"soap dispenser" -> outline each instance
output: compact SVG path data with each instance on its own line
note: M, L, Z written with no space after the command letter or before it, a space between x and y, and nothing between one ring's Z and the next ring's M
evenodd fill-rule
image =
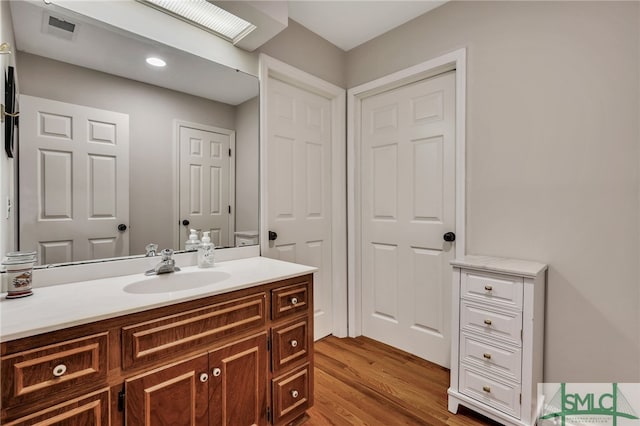
M202 243L199 245L197 259L198 267L202 268L206 268L214 266L214 251L215 247L211 240L209 234L211 233L208 231L203 232Z
M198 238L197 230L193 229L190 229L190 234L188 239L185 243L185 249L186 251L190 251L197 250L200 246L200 242Z

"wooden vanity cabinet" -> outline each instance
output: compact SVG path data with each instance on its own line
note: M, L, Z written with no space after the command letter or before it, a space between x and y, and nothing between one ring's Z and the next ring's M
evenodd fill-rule
M0 347L3 378L0 417L0 424L15 425L49 424L54 425L128 425L214 426L219 425L286 425L300 423L313 403L313 282L310 274L245 289L3 343Z

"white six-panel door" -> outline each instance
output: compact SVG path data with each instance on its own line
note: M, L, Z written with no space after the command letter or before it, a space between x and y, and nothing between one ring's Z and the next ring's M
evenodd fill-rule
M180 221L188 220L190 225L182 227L180 235L180 249L184 247L190 228L200 231L210 231L211 241L217 246L233 246L233 232L230 228L230 177L230 159L229 148L235 132L222 130L218 131L211 131L180 125L179 130L179 169Z
M362 289L362 331L364 335L397 347L444 366L450 365L450 298L451 268L449 264L454 254L451 243L443 241L443 234L455 230L455 73L450 72L362 99L361 112L361 186L360 191L362 211L361 225Z
M37 250L39 263L59 263L91 259L125 256L129 254L129 230L119 231L118 225L129 226L129 117L125 114L23 95L20 98L21 115L19 154L20 202L20 250Z
M267 106L268 121L267 130L267 207L268 229L277 234L277 239L270 241L268 249L262 255L287 261L319 267L319 271L314 275L314 337L318 339L332 332L332 293L331 180L331 102L326 98L270 77L268 85Z

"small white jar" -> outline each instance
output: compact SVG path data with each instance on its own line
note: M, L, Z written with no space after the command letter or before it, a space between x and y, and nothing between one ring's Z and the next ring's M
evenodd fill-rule
M35 263L35 253L27 253L15 252L8 254L2 264L5 271L5 276L7 292L6 299L19 298L29 296L33 294L32 289L32 281L33 267Z

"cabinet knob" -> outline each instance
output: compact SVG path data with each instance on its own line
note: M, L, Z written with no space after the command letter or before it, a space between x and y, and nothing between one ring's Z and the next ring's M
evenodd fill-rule
M297 340L292 340L290 343L293 348L295 348L299 345L298 344Z
M296 297L292 297L290 301L292 305L296 305L298 302L298 298Z
M483 386L482 390L485 392L489 393L491 392L491 388L488 386Z
M291 396L294 398L298 398L299 394L300 393L296 390L292 390L291 392Z
M485 319L484 322L484 324L489 326L492 325L492 321L489 319Z
M67 369L66 365L62 364L58 364L60 365L56 365L53 369L53 375L56 377L60 377L64 375L66 373Z
M483 356L485 359L490 360L492 357L493 356L489 353L484 353Z
M219 377L221 374L221 369L219 368L214 368L212 371L213 376L215 377Z
M485 285L484 289L487 291L489 291L489 292L493 290L492 286L488 285Z
M203 383L207 382L208 378L209 377L207 373L201 373L199 378L202 383Z

